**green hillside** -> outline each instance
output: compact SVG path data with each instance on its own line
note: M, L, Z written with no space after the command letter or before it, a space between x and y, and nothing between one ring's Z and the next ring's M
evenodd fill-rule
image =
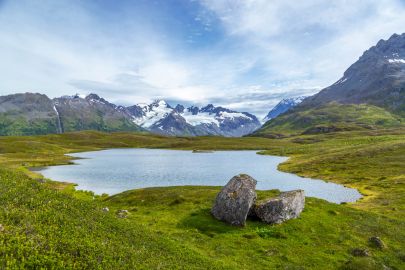
M386 110L377 106L362 104L358 105L352 104L348 104L328 103L328 104L313 108L304 107L299 107L277 117L269 121L253 134L253 136L276 136L279 134L285 135L298 134L306 134L325 133L342 131L361 130L368 130L399 127L405 125L405 119Z
M33 135L37 135L57 133L57 121L56 117L43 118L33 119L28 119L20 115L16 116L8 113L2 113L0 116L0 136L10 136Z

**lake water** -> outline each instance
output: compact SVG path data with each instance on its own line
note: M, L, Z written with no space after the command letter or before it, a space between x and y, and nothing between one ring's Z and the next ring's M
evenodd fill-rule
M82 159L75 160L76 165L50 166L39 171L46 177L54 180L77 183L80 190L90 190L98 194L106 193L111 195L127 190L139 188L162 186L196 185L223 186L234 176L241 173L249 174L258 181L257 189L262 190L277 189L284 191L299 189L303 189L307 196L315 197L337 203L344 202L353 202L362 197L356 189L347 188L341 185L308 178L303 178L293 174L277 171L278 164L286 161L287 157L281 157L256 154L256 151L218 151L210 153L193 153L189 151L150 149L113 149L108 150L78 153L71 155Z

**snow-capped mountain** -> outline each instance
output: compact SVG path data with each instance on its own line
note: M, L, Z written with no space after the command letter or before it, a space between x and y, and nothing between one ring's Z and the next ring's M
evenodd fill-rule
M163 100L159 100L147 105L136 105L126 108L132 114L134 123L152 132L167 135L188 135L197 136L208 135L231 136L242 136L250 133L260 127L260 123L255 116L245 112L241 113L221 107L216 107L211 104L201 108L193 106L187 108L179 104L173 108L168 103Z
M287 98L280 101L267 115L263 120L263 122L266 122L272 119L285 112L299 104L306 98L305 96L301 96L299 97Z
M132 111L136 110L136 111L140 112L136 115L134 115L134 123L141 126L145 128L149 128L158 121L168 116L173 110L164 100L158 100L148 105L136 105L128 108Z

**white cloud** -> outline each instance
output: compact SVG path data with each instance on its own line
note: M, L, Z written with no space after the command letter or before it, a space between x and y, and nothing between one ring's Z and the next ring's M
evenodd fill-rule
M190 70L178 63L168 61L160 60L153 63L147 64L141 68L139 74L142 78L143 81L158 88L175 88L180 87L189 83L189 79L191 75Z
M314 84L326 86L339 78L345 69L359 57L363 51L373 45L380 39L389 37L394 33L403 33L405 23L405 4L398 0L360 0L356 1L340 0L329 1L319 0L298 1L270 0L229 1L225 0L202 0L201 2L208 8L215 12L221 20L229 36L238 38L240 43L245 43L245 51L246 57L262 60L268 71L269 76L277 80L313 79Z

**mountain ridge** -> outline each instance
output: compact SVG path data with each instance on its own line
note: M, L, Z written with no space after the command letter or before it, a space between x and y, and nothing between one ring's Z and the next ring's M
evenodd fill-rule
M183 135L199 136L206 135L213 135L235 137L243 136L252 132L260 127L260 123L256 116L246 112L238 112L220 106L216 107L212 104L201 107L194 106L186 107L178 103L175 107L170 106L165 100L156 100L150 104L136 105L127 108L133 112L134 122L152 132L165 135L172 135L176 136Z
M67 95L51 99L45 95L38 93L20 93L0 97L0 135L35 135L53 133L60 133L84 130L94 130L111 132L118 131L147 131L163 135L174 136L204 136L208 135L238 137L250 133L260 127L260 122L254 115L244 112L238 112L222 107L209 104L201 108L193 106L187 108L179 104L173 108L167 102L161 99L156 100L150 104L140 104L129 106L116 105L93 93L86 96L77 95Z

